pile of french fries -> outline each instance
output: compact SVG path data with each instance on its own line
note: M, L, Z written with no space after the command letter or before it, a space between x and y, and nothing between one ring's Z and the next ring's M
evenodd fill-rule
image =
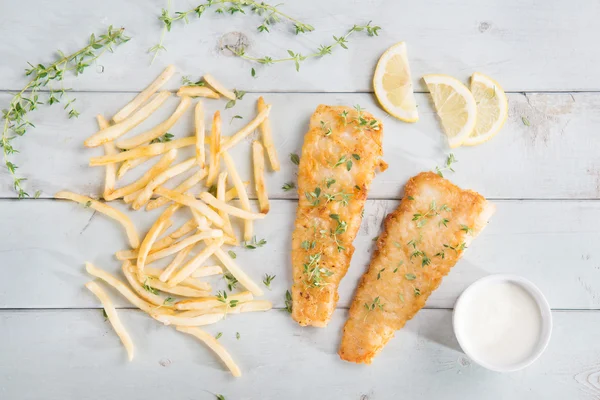
M91 158L90 166L106 166L103 196L104 202L79 194L63 191L56 194L56 198L75 201L118 221L125 229L130 249L116 252L117 259L123 261L122 270L126 283L90 263L85 264L87 272L115 289L132 304L165 325L172 325L179 331L195 336L213 350L223 361L234 376L241 376L241 371L225 348L213 337L197 327L218 322L228 314L268 310L273 307L269 301L253 299L263 294L262 288L248 276L222 246L241 244L232 226L231 218L243 220L243 241L251 241L254 221L264 218L269 210L269 201L265 184L265 148L272 170L279 171L279 163L273 142L268 118L271 108L259 97L256 117L232 136L222 136L220 111L214 114L208 137L206 131L203 103L199 99L194 108L195 135L166 142L151 143L165 134L192 105L193 97L236 99L235 94L209 75L202 77L207 86L183 86L176 92L181 101L171 116L151 129L130 138L119 139L145 120L172 95L169 91L158 91L175 74L175 67L169 66L156 80L117 113L110 122L100 115L96 118L100 129L83 143L87 147L104 146L105 155ZM253 174L260 212L253 211L246 189L247 182L243 181L228 150L239 143L259 127L263 141L252 142ZM100 301L110 322L126 349L130 362L134 356L133 342L121 322L109 296L97 282L93 281L85 285ZM134 224L127 215L105 203L119 199L129 204L133 210L167 207L141 240ZM229 295L224 291L212 296L210 283L198 279L223 273L225 269L247 290ZM116 183L129 170L157 156L161 157L138 180L128 185L117 188ZM180 148L194 146L195 156L171 166ZM173 215L178 212L189 212L189 220L171 232ZM191 174L173 190L163 186L170 180L185 173ZM165 269L154 268L151 263L166 257L173 257ZM203 265L214 256L222 265ZM204 190L195 195L190 191L204 183ZM239 198L240 208L230 203L235 197ZM206 189L216 184L216 196ZM221 160L225 163L226 169L221 172ZM234 186L227 190L228 178ZM208 158L205 148L208 144Z

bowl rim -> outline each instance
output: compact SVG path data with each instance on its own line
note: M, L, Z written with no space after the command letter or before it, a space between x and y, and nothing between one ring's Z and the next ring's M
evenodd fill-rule
M530 365L540 357L548 346L551 336L553 325L551 309L547 300L539 288L526 278L517 275L509 274L493 274L479 279L472 283L461 293L456 302L454 307L452 321L455 336L463 352L473 361L477 364L489 370L500 372L511 372L523 369ZM515 364L506 366L499 366L480 359L466 349L464 344L467 342L457 328L457 316L461 311L461 305L465 302L465 298L478 287L484 285L502 281L516 283L524 290L531 295L536 302L540 310L542 322L542 329L538 345L535 351L527 358Z

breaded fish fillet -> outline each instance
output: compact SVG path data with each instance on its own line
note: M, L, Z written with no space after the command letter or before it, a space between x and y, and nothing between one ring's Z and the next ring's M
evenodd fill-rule
M338 299L337 287L348 269L354 249L352 244L361 223L363 209L369 187L377 169L384 170L387 166L382 160L382 125L373 116L359 109L319 105L311 118L309 130L305 137L298 171L298 190L299 200L292 242L293 285L292 289L293 307L292 317L301 325L326 326L336 306Z
M458 261L464 250L486 225L495 209L484 197L472 191L461 189L434 173L424 172L410 179L405 188L405 194L398 208L386 217L384 229L377 242L377 249L372 259L368 270L363 276L355 294L343 332L339 355L344 360L359 363L369 363L394 335L395 331L403 327L425 304L428 297L440 284L442 279Z

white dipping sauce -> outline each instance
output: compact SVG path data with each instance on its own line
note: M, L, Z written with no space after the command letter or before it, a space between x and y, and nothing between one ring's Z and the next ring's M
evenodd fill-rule
M518 284L505 281L487 283L475 288L461 302L462 309L456 325L457 332L461 337L461 343L465 351L474 357L493 365L507 367L523 361L533 354L539 344L542 327L542 318L539 306L534 298Z

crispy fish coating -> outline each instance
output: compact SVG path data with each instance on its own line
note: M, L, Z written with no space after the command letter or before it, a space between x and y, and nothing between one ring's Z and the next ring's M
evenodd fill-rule
M294 232L292 238L292 263L294 284L292 288L293 308L292 316L300 325L324 327L329 321L338 301L338 286L348 269L354 249L352 243L359 229L369 186L377 170L384 170L387 166L382 160L382 138L383 128L380 122L366 112L347 107L319 105L311 118L309 131L305 136L298 172L298 192L299 200Z
M461 189L435 173L425 172L410 179L405 188L405 194L398 208L386 217L384 231L380 236L368 270L362 277L349 312L349 317L344 328L339 354L343 360L359 363L371 363L373 359L398 330L422 308L430 294L435 290L459 259L464 251L487 224L495 209L483 196L472 191Z

